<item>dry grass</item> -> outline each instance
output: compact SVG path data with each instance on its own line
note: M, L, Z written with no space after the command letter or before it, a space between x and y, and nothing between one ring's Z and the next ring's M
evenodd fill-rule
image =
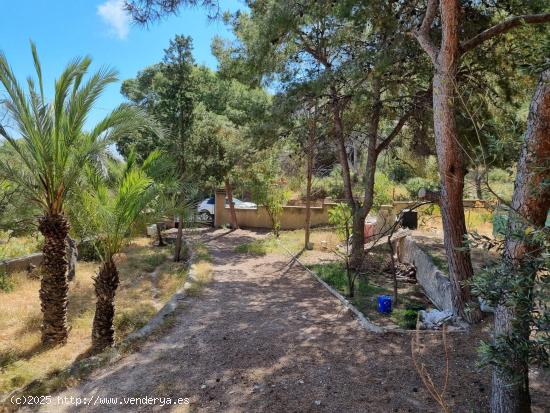
M471 232L474 231L486 235L492 236L492 214L491 210L483 208L465 208L465 218L467 231ZM419 209L419 229L428 232L437 232L442 233L442 217L438 206L430 206Z
M99 263L79 262L75 281L71 283L69 293L68 320L71 329L68 342L65 346L46 350L40 348L40 331L41 315L38 293L40 281L28 279L23 273L14 275L15 288L9 293L0 293L0 393L4 393L62 369L70 364L89 349L91 328L95 307L95 296L92 277L97 273ZM148 238L135 238L116 259L120 274L120 285L117 292L116 300L115 333L117 342L145 324L157 310L183 283L186 277L186 272L182 265L168 261L171 254L170 248L153 248ZM156 267L156 277L152 277L150 273Z
M209 261L205 260L201 260L192 265L191 271L194 275L194 279L186 289L186 293L190 296L196 296L200 295L205 286L212 280L212 276L213 270L212 265Z

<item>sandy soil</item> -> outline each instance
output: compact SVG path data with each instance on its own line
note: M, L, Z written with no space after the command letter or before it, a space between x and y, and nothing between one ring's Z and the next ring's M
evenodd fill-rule
M308 276L306 272L283 256L269 254L263 257L236 254L233 250L236 245L251 240L256 234L241 230L230 233L219 230L202 236L212 253L215 272L213 281L200 297L186 300L178 311L174 325L164 336L143 346L140 351L92 374L90 379L59 395L90 398L101 397L118 397L118 406L100 405L82 407L51 405L44 411L59 412L165 411L222 412L438 412L438 408L423 387L410 356L410 336L392 333L380 335L365 332L333 297ZM485 411L489 391L487 375L476 370L475 345L479 337L475 332L450 335L450 378L446 398L453 412ZM426 364L435 370L434 383L442 383L444 357L439 334L424 334L425 351L434 353L432 360L426 359ZM182 408L120 405L123 397L145 397L189 398L191 404ZM541 393L534 392L533 397L541 412L545 402Z

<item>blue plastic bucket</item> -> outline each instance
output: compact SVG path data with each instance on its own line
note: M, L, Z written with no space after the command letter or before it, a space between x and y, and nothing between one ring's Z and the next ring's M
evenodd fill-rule
M392 312L392 297L387 295L380 295L377 300L378 306L378 312L388 314Z

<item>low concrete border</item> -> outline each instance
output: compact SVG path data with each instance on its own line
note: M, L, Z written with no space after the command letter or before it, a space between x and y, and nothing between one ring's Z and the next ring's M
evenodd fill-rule
M335 297L336 297L345 308L352 313L361 326L370 332L377 333L404 333L409 334L413 333L430 334L439 334L440 330L435 330L403 329L399 327L385 327L378 325L371 321L358 309L352 304L345 297L323 280L298 259L296 255L291 252L283 245L279 241L280 245L294 261L298 262L308 273ZM467 330L462 328L448 329L446 333L460 333L467 332Z
M40 252L22 256L8 259L0 261L0 270L7 274L25 271L29 271L32 266L41 266L43 259L43 254Z
M190 288L193 282L197 281L196 277L193 270L195 261L195 255L191 250L191 255L187 263L189 270L187 278L183 286L178 289L169 300L144 326L130 334L124 339L122 343L130 343L136 340L143 339L150 335L160 327L161 327L165 319L176 311L181 301L186 298L185 291Z
M448 277L444 275L434 263L430 256L420 248L411 236L407 236L396 240L395 244L398 258L400 262L410 263L416 267L416 277L418 282L424 290L425 294L436 307L440 310L446 310L453 311L451 292L451 285Z
M386 329L373 323L341 294L318 276L317 274L308 268L294 255L283 245L278 241L281 246L293 260L297 262L315 279L335 297L336 297L345 308L353 314L361 326L371 332L378 333L386 332Z

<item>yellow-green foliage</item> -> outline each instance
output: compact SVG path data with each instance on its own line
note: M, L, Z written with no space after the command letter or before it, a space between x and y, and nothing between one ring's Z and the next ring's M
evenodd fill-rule
M26 255L40 251L43 241L43 237L37 233L35 236L9 237L9 232L0 232L0 260L12 258Z

